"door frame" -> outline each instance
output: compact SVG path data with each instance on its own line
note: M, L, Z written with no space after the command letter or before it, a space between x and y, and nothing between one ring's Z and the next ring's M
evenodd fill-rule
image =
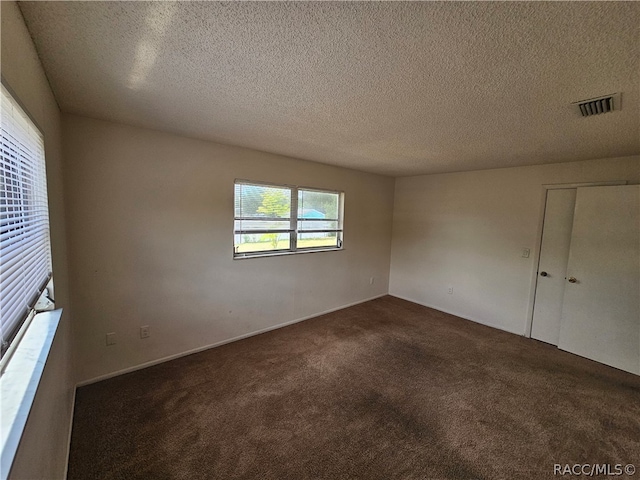
M538 219L538 225L536 238L536 242L533 249L533 265L530 276L530 287L525 330L524 337L531 338L536 290L537 289L538 275L545 213L546 207L547 193L549 190L562 189L569 189L583 187L608 186L616 186L627 185L629 181L623 180L618 181L589 182L575 183L553 184L541 184L541 190L540 205Z

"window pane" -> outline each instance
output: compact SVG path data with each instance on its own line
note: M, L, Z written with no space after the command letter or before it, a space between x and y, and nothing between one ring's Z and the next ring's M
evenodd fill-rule
M340 193L294 187L276 186L239 182L235 183L234 208L235 217L234 226L234 251L236 256L254 253L261 253L304 250L323 248L342 248L342 224L340 216L341 198ZM292 195L297 196L298 204L297 211L291 211ZM290 241L292 233L297 235L295 246ZM291 228L296 228L296 234Z
M339 193L312 191L314 190L302 190L301 188L298 192L298 219L326 219L337 220L339 213Z
M241 231L252 230L290 230L290 220L284 220L280 221L276 220L236 220L234 223L234 228L235 232Z
M339 230L339 225L338 221L312 220L302 220L298 222L298 231L313 230Z
M297 245L298 249L312 248L325 247L325 248L332 247L340 247L339 240L342 235L338 232L323 232L321 233L299 233L297 239Z
M291 212L291 189L284 187L276 187L246 184L235 184L235 218L290 218Z
M285 250L290 249L290 237L289 233L266 233L264 234L236 234L235 239L234 250L236 254Z

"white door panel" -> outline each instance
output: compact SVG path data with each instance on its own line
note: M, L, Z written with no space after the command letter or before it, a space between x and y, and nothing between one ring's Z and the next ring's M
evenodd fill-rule
M543 231L536 289L531 337L558 346L564 292L565 288L565 279L570 247L576 192L576 188L548 190L546 201Z
M565 284L560 334L558 346L567 351L640 375L640 185L627 186L578 188L577 192L567 273L567 279L575 278L577 282Z

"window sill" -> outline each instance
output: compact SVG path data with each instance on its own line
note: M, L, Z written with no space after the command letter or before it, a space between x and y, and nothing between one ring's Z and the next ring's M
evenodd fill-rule
M0 396L2 400L0 418L0 446L1 450L0 471L0 479L5 480L8 476L34 400L61 317L62 309L36 314L35 315L8 362L0 377Z
M306 250L302 249L295 251L283 251L279 252L259 253L252 253L245 255L234 256L233 259L236 260L252 259L259 258L269 257L286 256L303 254L327 252L340 251L344 250L344 247L337 247L333 248L312 249Z

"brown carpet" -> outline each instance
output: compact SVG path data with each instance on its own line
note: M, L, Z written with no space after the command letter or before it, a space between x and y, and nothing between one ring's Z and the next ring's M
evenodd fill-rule
M635 464L640 471L640 378L561 351L551 346L484 326L389 296L301 323L78 389L68 479L386 479L516 479L573 478L553 476L554 464L594 463Z

